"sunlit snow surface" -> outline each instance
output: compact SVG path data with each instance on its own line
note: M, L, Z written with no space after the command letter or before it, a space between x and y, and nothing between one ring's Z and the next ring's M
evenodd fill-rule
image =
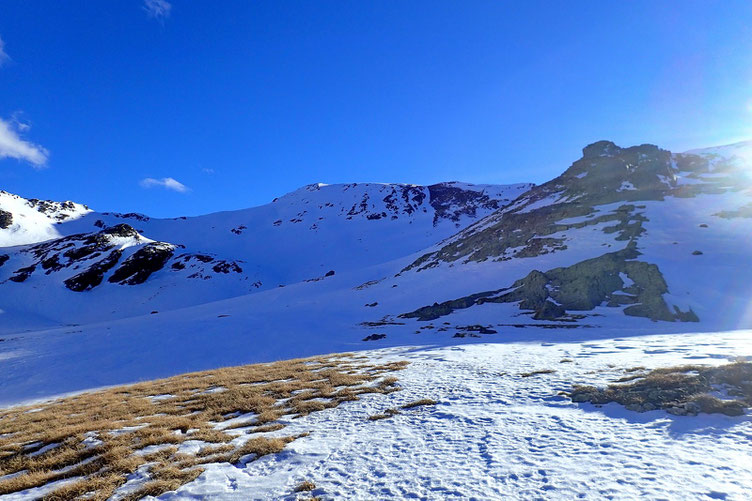
M502 499L747 499L752 487L752 464L750 460L751 416L731 417L716 415L677 418L662 411L634 413L612 403L600 408L587 404L574 404L557 393L570 389L573 383L604 384L623 375L622 369L638 366L653 368L689 363L720 364L731 358L752 355L752 338L747 330L727 333L666 335L610 339L579 343L530 343L482 344L425 349L401 348L368 352L373 359L408 359L412 364L399 374L402 390L387 397L371 396L290 422L279 434L312 433L288 445L284 452L239 467L226 464L209 465L202 476L162 499L296 499L293 488L306 479L318 487L313 493L326 499ZM368 421L367 417L421 398L438 399L438 405L421 407L381 421ZM555 374L521 377L520 373L554 368Z

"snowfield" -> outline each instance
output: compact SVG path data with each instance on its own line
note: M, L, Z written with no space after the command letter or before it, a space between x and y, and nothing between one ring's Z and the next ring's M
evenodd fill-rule
M369 352L372 359L409 360L411 366L398 374L403 390L384 398L372 396L290 422L284 433L311 432L309 436L294 441L280 454L261 458L241 468L227 464L213 464L195 481L159 499L305 499L292 491L304 480L317 485L312 494L327 499L711 499L746 500L752 490L752 464L749 460L752 435L752 416L730 417L720 415L672 416L661 410L636 414L614 403L598 408L589 404L575 404L557 392L569 390L574 383L602 385L624 374L623 369L638 366L653 368L692 363L716 365L741 356L752 360L752 331L722 333L666 335L608 339L586 342L482 344L435 348L401 348ZM439 404L406 410L390 419L368 422L367 417L424 397L437 400ZM556 373L523 377L519 374L550 368Z

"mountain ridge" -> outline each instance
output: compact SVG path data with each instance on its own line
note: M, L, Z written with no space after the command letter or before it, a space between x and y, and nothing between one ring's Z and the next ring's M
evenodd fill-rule
M18 214L15 224L0 230L0 234L15 245L1 252L0 285L31 284L31 288L13 288L13 298L5 301L2 308L45 315L54 307L66 304L65 321L75 321L79 317L97 319L96 311L89 311L83 298L73 298L66 292L91 293L109 299L114 317L198 304L326 276L330 272L369 266L398 258L452 234L455 230L511 201L530 185L490 186L452 182L425 186L365 183L334 185L309 184L259 207L194 217L161 219L135 213L95 212L79 204L46 202L41 205L7 193L0 196L0 208L8 198ZM76 209L73 214L41 214L32 222L43 229L28 232L22 222L40 206ZM102 292L112 284L147 287L142 293L118 290ZM140 262L143 269L134 269L127 280L117 279L129 268L134 268ZM33 290L44 286L49 292L44 296Z

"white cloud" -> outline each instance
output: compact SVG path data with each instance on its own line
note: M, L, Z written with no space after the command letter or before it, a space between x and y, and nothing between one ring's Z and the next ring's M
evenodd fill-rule
M162 179L148 178L142 179L139 184L143 188L150 189L148 188L158 187L182 193L190 191L188 187L171 177L161 178Z
M144 0L143 8L147 13L149 17L157 19L161 21L169 16L171 11L172 5L165 0Z
M28 130L29 126L27 123L21 124L13 120L8 122L0 118L0 159L5 158L13 158L31 163L34 166L38 168L43 167L47 160L48 156L48 151L40 145L34 144L23 139L19 136L18 132Z
M215 174L215 170L211 168L202 168L201 170L203 174L211 175Z
M5 63L11 59L5 51L5 44L1 37L0 39L0 66L1 66Z

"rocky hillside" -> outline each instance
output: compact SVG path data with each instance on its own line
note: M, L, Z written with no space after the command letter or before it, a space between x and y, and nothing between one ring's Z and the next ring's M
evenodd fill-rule
M702 194L721 194L728 191L738 192L751 188L750 179L743 163L703 154L672 154L653 145L644 145L621 149L610 141L601 141L583 148L583 157L574 163L561 176L530 190L508 207L460 232L438 250L421 257L406 269L424 269L442 262L500 260L511 257L533 257L565 248L565 239L550 236L559 232L612 221L606 232L617 232L619 240L628 241L638 238L644 232L643 219L635 203L649 201L663 201L667 197L692 198ZM596 207L617 204L622 204L610 213L596 216ZM582 218L582 221L568 222L568 218Z
M670 233L675 228L677 240L684 229L658 226L659 212L666 210L700 208L709 200L728 204L733 209L701 214L709 221L699 223L697 235L692 239L698 247L707 246L703 238L713 233L703 231L711 220L749 217L751 185L746 143L729 148L674 154L651 144L622 148L609 141L601 141L583 148L583 156L558 177L527 192L513 203L467 228L405 267L404 272L418 272L451 264L500 263L512 260L534 261L544 255L563 253L585 240L591 241L584 260L563 259L569 266L550 269L536 268L500 289L480 292L420 308L402 317L433 320L457 310L490 302L514 303L538 320L573 320L576 314L604 305L620 309L624 314L665 321L699 321L691 307L685 310L663 298L671 290L658 264L642 257L658 250L648 237L648 231ZM691 249L692 256L702 255L702 251Z

